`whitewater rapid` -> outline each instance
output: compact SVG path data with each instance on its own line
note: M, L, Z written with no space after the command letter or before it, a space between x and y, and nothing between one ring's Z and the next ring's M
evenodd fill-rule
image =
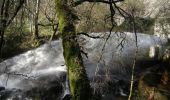
M57 40L55 41L49 42L43 45L36 49L31 50L6 60L0 63L0 86L3 86L7 88L12 88L25 89L29 90L31 88L39 86L39 81L41 82L47 81L48 82L50 78L53 79L57 78L59 79L66 75L67 68L66 68L63 56L63 50L61 40ZM127 32L123 33L112 33L107 41L106 40L110 33L91 33L90 35L96 36L97 35L103 37L100 39L95 39L83 36L80 37L81 46L83 46L84 52L88 53L88 59L86 56L82 55L89 79L90 79L91 83L96 83L100 81L94 82L99 76L104 83L104 79L109 80L129 79L131 65L133 61L134 57L134 53L136 49L135 44L135 34ZM149 56L150 47L159 46L159 56L163 55L164 49L167 43L167 39L160 38L156 36L138 33L138 53L139 53L137 58L140 59L150 60L154 58ZM68 87L66 81L66 77L63 83L65 86L67 93L69 93ZM44 77L43 81L41 79Z

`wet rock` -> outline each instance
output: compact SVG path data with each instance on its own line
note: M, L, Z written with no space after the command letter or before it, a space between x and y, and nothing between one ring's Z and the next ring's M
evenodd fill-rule
M112 94L106 94L108 95L103 95L101 100L127 100L127 97L120 96L116 96ZM98 99L97 98L97 100L98 100Z
M62 100L71 100L71 95L70 94L66 94L63 98Z
M1 88L5 90L0 90L0 100L61 100L62 94L63 96L63 90L64 92L62 82L55 77L51 78L53 77L48 78L44 76L44 77L39 78L37 82L37 86L36 84L35 87L29 88L28 90L12 89L6 89L6 90L3 88ZM53 79L54 78L56 79Z
M44 84L42 85L41 83L39 87L32 88L31 90L25 92L25 96L26 96L33 99L34 100L34 99L43 100L60 100L61 98L61 96L63 92L63 87L61 83L56 80L56 81L49 82L48 84Z
M0 87L0 91L5 90L5 87L1 86Z
M12 100L23 100L21 94L22 96L22 91L19 89L8 89L0 91L0 100L9 100L7 99Z

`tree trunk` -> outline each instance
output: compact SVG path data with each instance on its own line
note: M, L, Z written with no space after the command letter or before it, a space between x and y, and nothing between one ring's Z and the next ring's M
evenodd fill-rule
M35 13L35 17L34 21L35 23L35 27L34 38L38 39L39 37L39 31L38 26L39 12L40 0L36 0L36 4Z
M84 67L82 58L79 45L76 39L76 35L74 23L75 19L74 20L75 16L72 12L71 8L69 8L67 4L67 0L55 0L56 2L56 10L59 21L59 31L62 37L63 48L64 52L64 56L67 67L68 76L69 80L70 92L71 92L72 100L90 100L91 95L91 91L88 78Z
M8 17L8 13L9 9L8 11L9 4L9 0L5 1L7 0L3 0L2 3L0 17L0 58L2 58L2 49L4 42L4 35L7 21Z
M2 58L2 50L4 42L4 29L0 29L0 58Z
M3 0L0 9L1 7L0 14L0 59L2 56L2 48L5 40L4 39L4 35L5 31L7 28L11 23L14 19L22 6L23 5L25 0L22 0L18 1L19 3L16 7L16 9L14 9L13 13L10 17L9 14L12 13L8 11L10 11L10 4L12 3L16 3L11 1L11 0Z

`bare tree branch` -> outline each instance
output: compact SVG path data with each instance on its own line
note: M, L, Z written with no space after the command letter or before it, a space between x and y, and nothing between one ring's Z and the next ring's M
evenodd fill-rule
M79 5L85 2L92 2L97 3L95 2L101 3L110 4L110 1L106 0L81 0L74 2L73 7L74 5L74 7ZM111 4L112 3L115 3L125 1L123 0L112 0Z
M86 33L82 32L80 33L77 34L79 35L83 35L91 38L98 39L103 37L97 36L92 36Z

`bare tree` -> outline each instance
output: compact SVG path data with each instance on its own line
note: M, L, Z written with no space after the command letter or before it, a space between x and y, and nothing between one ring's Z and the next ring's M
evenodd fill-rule
M25 0L17 0L13 2L12 0L2 0L2 2L0 6L1 7L0 14L0 56L2 56L2 49L4 42L4 35L5 31L7 28L11 23L12 22L19 11L24 3Z

